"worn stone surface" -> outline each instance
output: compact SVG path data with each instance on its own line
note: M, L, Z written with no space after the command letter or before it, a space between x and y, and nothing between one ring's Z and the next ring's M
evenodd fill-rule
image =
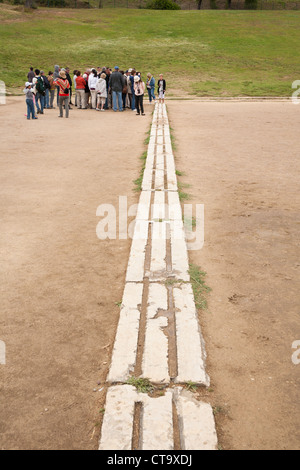
M119 322L112 356L112 360L108 378L108 382L124 382L134 370L136 358L141 310L143 290L143 284L130 283L126 283L122 303Z
M152 382L157 383L163 382L168 383L170 379L168 369L168 340L162 329L168 325L168 321L166 317L157 315L163 310L167 310L168 304L167 290L164 285L156 284L151 284L149 288L149 293L147 315L147 319L143 362L143 377L150 379Z
M182 284L180 288L173 288L173 295L175 307L177 350L178 374L176 378L176 382L182 383L191 381L202 385L209 386L210 382L205 370L205 361L206 357L201 333L194 301L192 288L190 284Z
M191 393L179 387L172 389L167 389L164 396L156 398L137 392L135 388L129 385L118 385L109 388L106 400L106 409L103 422L99 450L132 450L133 427L135 404L140 402L142 407L139 432L140 438L140 448L135 450L174 450L174 436L172 402L175 404L179 422L179 431L182 450L217 450L217 438L212 408L209 404L197 401Z
M148 240L146 239L133 239L132 244L129 261L127 269L126 278L126 282L142 282L144 277L145 253Z
M218 444L214 417L212 408L209 404L202 402L198 402L191 393L179 388L174 390L174 398L179 419L181 444L182 450L217 450L217 444Z
M185 239L185 235L182 220L175 220L170 224L171 234L171 242L172 264L173 272L176 277L185 281L189 281L190 277L188 273L189 269L189 263L188 258L187 247Z
M149 289L147 304L145 332L140 376L148 379L155 384L170 384L169 367L169 346L177 358L177 375L173 381L178 384L191 381L206 386L210 383L205 367L206 354L197 315L189 273L189 265L185 232L182 219L182 211L178 193L177 180L167 115L166 106L156 105L153 118L147 157L130 256L126 276L126 283L108 380L110 383L125 382L134 369L136 364L142 301L143 297ZM156 398L138 392L130 385L109 386L100 444L100 450L130 450L132 446L134 412L136 403L141 403L140 427L139 432L141 450L172 450L174 446L173 411L172 407L175 403L178 418L181 446L182 450L214 450L218 446L213 413L210 405L195 400L193 395L179 386L166 390L164 396ZM169 321L168 288L173 297L175 326L175 341L169 345L170 326ZM179 285L166 287L165 282L169 277L173 277L185 281ZM145 273L146 249L150 236L149 227L151 227L151 246L148 246L150 257L147 261L150 270ZM167 262L168 235L170 237L171 259ZM144 277L150 278L149 288L144 286ZM150 202L154 191L152 208Z

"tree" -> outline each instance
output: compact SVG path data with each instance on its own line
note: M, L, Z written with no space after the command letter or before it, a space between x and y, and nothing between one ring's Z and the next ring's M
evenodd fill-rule
M197 0L197 4L198 10L200 10L202 5L202 0Z
M32 8L33 2L33 0L25 0L25 7L28 8Z

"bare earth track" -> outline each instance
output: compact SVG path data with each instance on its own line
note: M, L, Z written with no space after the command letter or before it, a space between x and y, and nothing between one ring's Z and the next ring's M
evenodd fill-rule
M59 120L55 109L35 122L26 121L24 98L11 98L6 106L1 106L0 210L1 218L0 251L1 258L0 279L1 310L0 337L7 345L7 366L0 366L0 449L97 449L104 391L98 392L106 378L119 317L119 308L114 304L122 299L131 241L99 241L96 236L96 209L100 203L112 203L117 207L119 195L129 196L129 204L138 202L131 183L138 175L143 142L151 120L150 107L144 120L130 112L123 114L72 111L70 120ZM201 313L200 319L208 355L208 370L212 383L209 400L215 405L219 442L224 449L299 449L299 367L292 364L292 342L299 338L299 265L297 258L299 243L299 108L287 102L249 103L197 103L172 101L168 103L168 115L177 141L176 168L186 173L182 181L191 184L192 203L205 203L206 240L203 250L190 253L190 259L208 272L207 281L213 290L209 299L209 311Z

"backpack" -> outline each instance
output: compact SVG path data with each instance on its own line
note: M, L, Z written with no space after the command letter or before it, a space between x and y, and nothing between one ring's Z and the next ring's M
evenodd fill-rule
M45 94L45 85L43 79L40 77L37 78L36 88L39 93L43 95Z
M45 88L48 89L50 89L51 88L48 78L45 76L43 78Z

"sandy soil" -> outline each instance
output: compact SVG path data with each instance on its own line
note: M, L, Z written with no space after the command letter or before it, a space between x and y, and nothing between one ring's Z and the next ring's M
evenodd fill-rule
M204 103L168 102L170 123L174 130L177 146L177 169L184 171L186 175L181 181L193 185L188 191L193 197L191 202L205 204L205 245L201 251L190 253L190 259L207 271L207 283L213 289L209 299L209 311L202 312L200 317L208 353L208 369L212 379L211 402L215 405L220 446L225 449L300 449L300 366L292 363L292 342L300 339L299 314L299 165L299 125L300 107L287 102L277 103Z
M101 241L96 237L96 208L103 203L118 205L118 195L128 196L129 204L136 203L139 197L133 190L133 180L138 177L141 163L139 157L144 149L143 143L151 121L150 112L144 119L131 112L119 113L72 110L69 120L58 119L58 110L50 110L37 121L26 121L24 98L11 98L6 106L0 106L1 137L0 180L0 206L1 222L0 245L0 294L1 298L0 339L7 344L7 365L0 367L0 449L97 449L104 393L92 390L102 388L106 375L119 316L119 308L114 304L122 299L131 240Z

